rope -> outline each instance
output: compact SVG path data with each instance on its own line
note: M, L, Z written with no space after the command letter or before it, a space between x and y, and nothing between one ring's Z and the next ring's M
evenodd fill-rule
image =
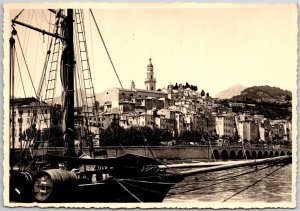
M139 202L143 202L141 200L130 191L117 179L114 180L127 192L134 198Z
M37 93L35 88L34 85L30 72L27 64L23 50L20 42L18 34L17 33L17 38L21 51L23 57L26 67L28 74L30 78L31 83L34 90L35 95L37 96Z
M41 96L41 92L46 76L46 72L48 65L50 57L51 50L53 39L52 37L50 42L49 49L48 51L47 51L45 60L42 73L40 83L39 85L37 94L40 99Z
M95 19L94 15L91 9L89 9L89 10L91 14L95 24L98 32L99 34L105 49L108 56L111 64L118 80L122 89L123 89L123 86L118 75L113 63L107 48L101 33L97 23Z
M15 16L16 17L12 20L15 20L21 15L24 10L23 8L18 14L19 15Z
M280 166L280 167L276 169L270 173L261 178L253 183L247 186L241 190L231 196L221 202L225 202L237 195L241 193L246 190L255 185L261 181L265 178L269 176L277 171L282 168L284 167L282 166Z
M24 85L22 75L21 74L19 62L16 49L15 50L15 46L14 44L14 48L16 56L17 63L18 67L18 71L20 76L21 82L22 85L25 98L26 98L26 94Z
M212 148L210 139L208 136L208 141L211 152L214 160L216 163L216 159Z
M90 41L91 48L92 58L91 56L92 60L92 70L95 70L94 65L94 50L93 45L94 47L93 42L93 36L92 29L91 20L91 16L89 12L89 25L91 38ZM94 79L93 77L94 81L93 83L95 84L95 77Z
M233 177L228 177L224 179L217 179L216 181L220 180L222 182L219 182L208 185L195 188L180 192L172 194L169 195L173 195L180 194L184 193L191 192L199 190L199 188L209 188L209 187L224 183L225 182L236 178L237 177L245 175L262 170L268 168L269 168L269 166L265 166L267 167L264 167L260 169L256 170L252 170L244 173L232 176ZM195 182L195 183L190 184L178 187L173 188L176 189L192 185L196 184L200 183L199 182ZM204 180L200 182L202 182L206 182L210 180Z
M159 193L161 192L157 191L146 188L141 187L130 183L124 181L124 183L135 188L148 191L154 193Z

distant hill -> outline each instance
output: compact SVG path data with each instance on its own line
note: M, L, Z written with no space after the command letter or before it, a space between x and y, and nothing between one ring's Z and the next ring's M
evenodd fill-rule
M233 86L228 89L224 90L220 92L215 95L216 98L225 99L229 99L233 97L233 96L240 95L243 90L247 88L248 87L246 87L242 85L236 85L234 86Z
M292 96L292 94L290 91L281 89L277 87L273 87L265 85L266 86L255 86L244 89L239 95L232 97L232 100L239 101L258 102L277 102L281 101L290 100Z

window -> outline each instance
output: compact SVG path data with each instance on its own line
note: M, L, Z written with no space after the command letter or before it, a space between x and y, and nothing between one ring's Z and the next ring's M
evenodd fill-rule
M45 113L46 115L48 111L46 110L48 109L45 109Z

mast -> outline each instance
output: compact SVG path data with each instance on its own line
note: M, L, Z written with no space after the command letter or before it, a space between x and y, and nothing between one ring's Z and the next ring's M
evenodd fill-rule
M66 148L65 153L66 156L75 156L74 141L74 62L74 57L73 34L73 10L71 9L67 9L66 26L67 37L66 44L66 56L62 58L66 60L67 61L62 61L65 63L64 68L66 79L66 97L65 99L66 113L64 121L65 121L66 129L65 144Z
M11 35L11 36L9 40L10 44L10 93L11 117L10 115L11 121L11 137L12 143L9 143L12 145L12 149L10 152L10 166L12 170L13 168L14 153L15 147L15 123L14 104L14 50L15 40L12 35L16 35L16 32L14 28Z

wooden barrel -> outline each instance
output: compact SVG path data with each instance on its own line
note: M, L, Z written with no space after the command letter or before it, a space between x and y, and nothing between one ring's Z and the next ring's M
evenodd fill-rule
M13 201L17 201L22 202L31 201L33 198L32 189L33 179L34 175L30 172L26 171L11 171L10 174L10 200Z
M77 186L77 176L73 172L60 169L49 169L51 170L46 170L39 173L37 177L33 186L33 194L36 200L40 202L59 201L66 201L70 197Z

